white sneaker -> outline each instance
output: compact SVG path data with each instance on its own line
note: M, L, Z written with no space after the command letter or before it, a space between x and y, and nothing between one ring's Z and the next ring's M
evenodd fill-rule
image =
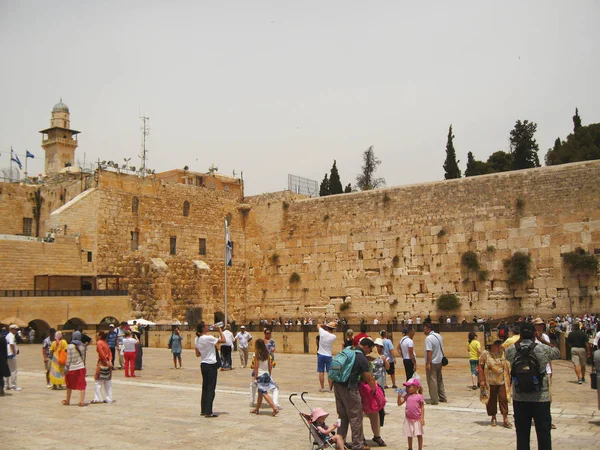
M277 410L282 410L283 409L280 405L276 405Z
M251 402L249 403L249 407L254 407L255 405L255 403Z
M48 383L46 387L49 389L51 389L52 388L52 384L50 383Z
M10 388L15 391L20 391L24 389L20 387L12 387L14 388Z

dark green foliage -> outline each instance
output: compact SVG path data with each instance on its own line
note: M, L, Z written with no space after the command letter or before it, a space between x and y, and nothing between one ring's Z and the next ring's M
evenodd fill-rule
M343 193L343 189L336 163L335 159L330 172L329 181L329 195L334 195Z
M467 163L465 174L465 177L469 177L473 176L482 175L490 173L490 169L487 163L482 161L476 160L472 152L468 152Z
M476 253L472 251L467 251L461 255L461 263L466 269L474 271L478 271L480 266L479 267L478 257Z
M525 203L524 199L520 198L517 198L515 202L515 204L516 208L519 213L522 213L525 205Z
M458 297L454 294L441 294L438 298L436 303L439 310L452 310L456 309L460 307L460 301Z
M283 208L286 212L289 208L289 203L287 201L283 201Z
M399 256L395 255L392 260L392 264L394 268L398 268L399 266L400 260Z
M508 171L512 170L513 158L511 154L500 150L493 153L488 157L487 163L489 171L488 173L495 173Z
M350 303L344 302L343 301L340 305L339 309L340 311L344 311L350 308Z
M437 233L437 237L440 238L441 238L447 234L446 230L443 228Z
M350 182L345 188L344 191L344 193L351 193L352 191L352 187Z
M279 262L279 258L280 258L278 254L277 253L273 253L270 258L271 263L277 265Z
M485 281L489 278L488 277L489 274L487 270L481 270L478 275L479 281Z
M487 247L487 251L488 253L492 253L495 252L496 248L496 247L492 245L488 245Z
M504 261L504 266L508 273L508 285L513 286L520 285L529 279L530 273L531 258L529 254L522 252L516 252L509 258Z
M546 165L556 165L574 162L600 159L600 123L579 127L577 132L569 135L565 141L556 140L553 149L549 149L545 157Z
M321 183L320 186L319 196L322 197L330 195L330 184L328 176L328 174L325 174L324 178Z
M445 179L450 179L461 178L461 172L458 166L458 162L456 158L456 154L455 149L453 143L454 136L452 133L452 125L450 125L447 139L446 152L446 159L443 166L445 173Z
M391 201L391 197L386 193L383 198L384 205L385 204L386 204Z
M371 146L363 152L363 161L362 172L356 177L357 184L357 188L363 191L366 190L371 190L385 185L385 178L375 178L374 174L377 169L377 166L382 163L374 154L373 146Z
M323 218L323 221L328 221L329 219L329 215L327 214L325 214Z
M534 137L537 128L537 124L533 122L518 120L510 134L510 139L511 153L513 158L512 165L513 170L517 170L531 168L540 166L538 155L539 147Z
M588 253L582 248L579 247L575 249L575 251L566 253L562 255L563 260L571 272L584 271L597 272L598 268L598 260L596 256Z
M582 126L581 118L578 113L578 108L576 108L576 112L574 116L573 117L573 122L574 128L573 130L575 134Z
M290 284L296 284L300 282L301 281L301 277L300 276L297 272L293 272L291 275L289 280Z

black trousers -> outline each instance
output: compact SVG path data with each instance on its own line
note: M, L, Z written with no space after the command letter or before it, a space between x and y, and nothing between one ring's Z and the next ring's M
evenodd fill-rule
M410 359L403 359L403 363L405 368L406 374L406 380L408 381L413 376L414 372L414 364L412 360Z
M230 346L222 345L221 347L222 367L226 369L230 369L232 366L232 346Z
M111 360L114 368L114 363L116 352L116 348L114 347L110 347L111 355L112 355Z
M530 436L532 419L534 421L538 443L538 450L551 450L552 446L551 439L551 419L550 402L529 402L513 401L513 411L517 440L517 450L530 450Z
M203 379L202 384L201 407L201 415L209 415L213 413L213 405L217 381L218 369L217 363L213 364L201 363L201 371Z

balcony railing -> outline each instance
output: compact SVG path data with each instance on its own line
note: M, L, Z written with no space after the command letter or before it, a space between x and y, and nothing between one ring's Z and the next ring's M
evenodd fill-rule
M74 296L128 296L128 291L122 289L118 290L113 290L0 290L0 297L51 297Z

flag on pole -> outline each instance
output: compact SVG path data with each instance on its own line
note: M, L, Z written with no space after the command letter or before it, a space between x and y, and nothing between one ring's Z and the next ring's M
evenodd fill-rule
M30 158L34 159L35 157L32 153L27 150L26 151L26 158Z
M20 167L18 168L22 170L22 164L19 159L18 157L11 148L11 160L15 162Z
M225 222L225 229L226 251L226 264L231 267L232 265L232 245L231 241L228 227L227 220Z

